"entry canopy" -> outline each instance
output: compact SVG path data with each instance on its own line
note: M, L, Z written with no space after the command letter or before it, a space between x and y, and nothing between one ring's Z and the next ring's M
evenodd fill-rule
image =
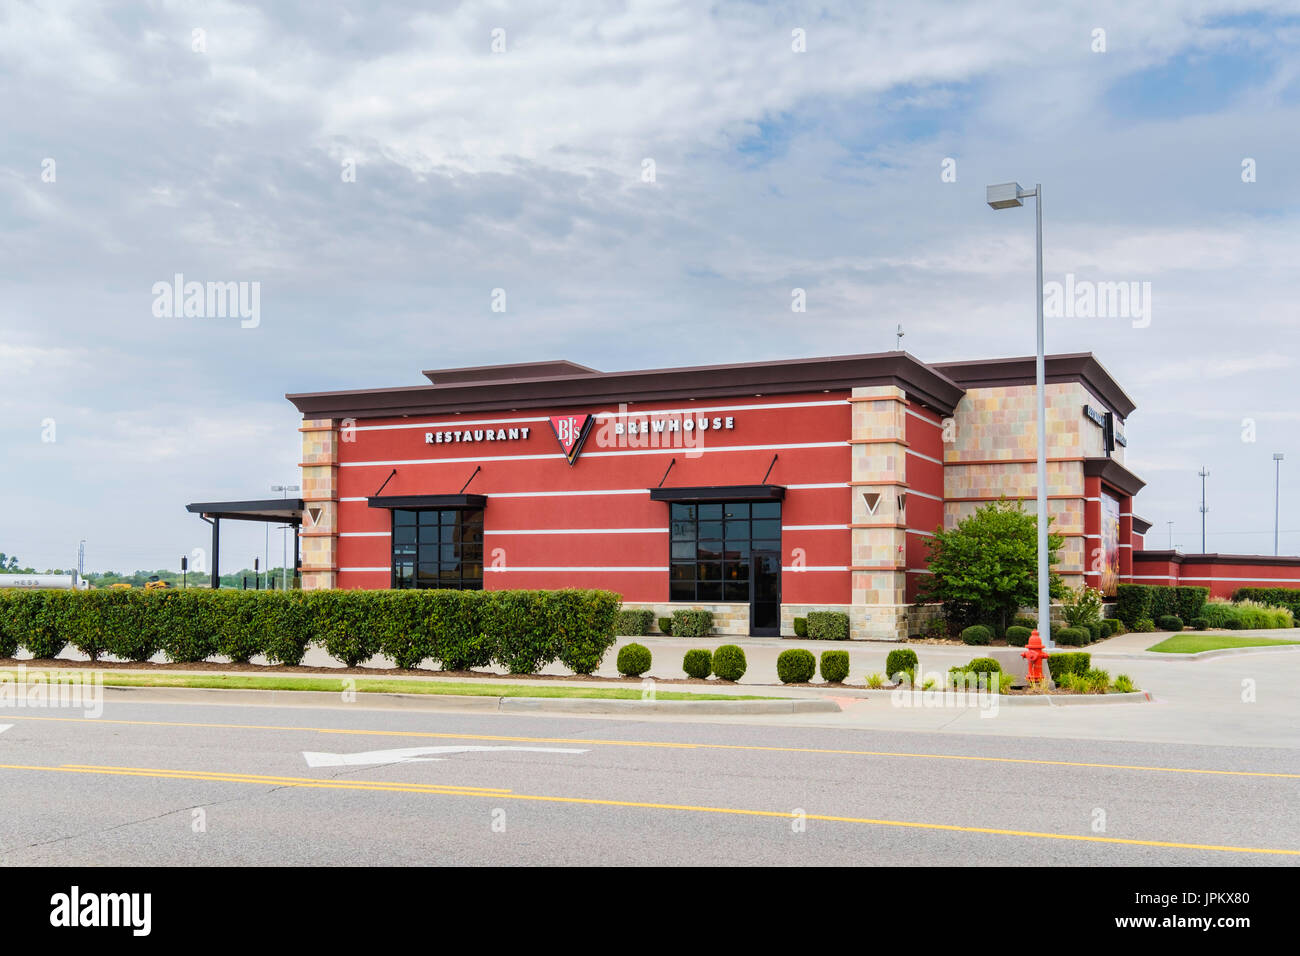
M198 514L206 518L261 521L276 523L301 524L304 510L304 503L302 499L275 498L263 500L193 503L187 505L187 511Z
M406 495L375 497L368 497L368 507L390 509L483 509L487 501L487 495L465 494L445 494L443 495Z
M749 501L778 501L783 499L786 491L785 486L771 485L747 485L743 486L708 486L657 488L649 489L651 500L687 503Z

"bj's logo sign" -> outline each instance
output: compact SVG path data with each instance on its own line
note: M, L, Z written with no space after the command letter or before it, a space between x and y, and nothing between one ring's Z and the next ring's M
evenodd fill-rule
M591 429L594 420L591 414L584 415L550 416L549 421L570 466L574 464Z

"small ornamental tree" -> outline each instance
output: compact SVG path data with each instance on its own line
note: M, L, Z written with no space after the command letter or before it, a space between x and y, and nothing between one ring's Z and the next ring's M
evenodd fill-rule
M930 574L921 578L921 600L941 603L944 615L955 631L974 624L985 624L1000 636L1021 607L1037 604L1037 516L1025 512L1019 503L1003 499L980 508L949 531L939 528L927 542ZM1049 566L1057 564L1064 537L1058 534L1048 534ZM1058 574L1050 574L1050 597L1060 598L1066 590Z

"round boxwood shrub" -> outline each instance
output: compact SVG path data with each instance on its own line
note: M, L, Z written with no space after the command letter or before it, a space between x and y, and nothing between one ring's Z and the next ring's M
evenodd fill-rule
M1065 646L1083 646L1089 642L1092 634L1085 628L1076 628L1066 627L1052 632L1052 638L1057 644Z
M807 619L804 617L795 617L793 620L793 629L796 637L803 638L807 637Z
M1100 621L1090 621L1085 626L1089 632L1091 641L1096 641L1101 639L1105 636L1102 625Z
M1234 617L1226 620L1225 625L1226 629L1235 630L1245 629L1245 623L1239 618Z
M811 680L816 670L816 660L812 652L802 649L788 649L780 654L777 659L777 670L778 676L782 683L806 683Z
M1183 630L1183 623L1181 619L1175 615L1161 615L1156 622L1158 629L1162 631L1175 632Z
M713 654L707 649L698 648L687 651L683 659L683 669L688 677L699 679L707 679L712 672L713 662Z
M1195 617L1189 622L1189 626L1193 629L1200 631L1208 629L1209 623L1207 619L1203 617Z
M1031 631L1037 628L1038 624L1036 617L1024 615L1017 615L1013 620L1012 625L1025 628Z
M735 645L728 644L719 646L713 653L713 673L722 680L737 681L743 676L747 668L746 656L741 648Z
M1026 646L1030 637L1032 632L1030 628L1023 626L1014 625L1007 628L1005 636L1008 646L1022 647Z
M1143 617L1137 619L1134 624L1132 630L1137 633L1149 633L1155 631L1155 623L1149 618Z
M822 679L830 683L840 683L848 677L850 668L848 651L829 650L823 652L820 656L820 672Z
M630 643L621 648L617 656L616 666L621 675L635 677L639 677L651 668L652 656L648 648L638 643Z
M964 670L976 673L1000 673L1002 669L1000 663L996 659L985 657L972 659L965 667Z
M986 626L985 625L972 625L962 630L961 637L963 643L969 645L987 645L991 643L993 636L991 629Z
M888 652L886 663L886 677L891 680L901 673L905 673L914 676L919 666L918 659L915 651L909 648L902 648Z
M672 635L672 617L661 617L657 619L657 624L659 629L664 635Z

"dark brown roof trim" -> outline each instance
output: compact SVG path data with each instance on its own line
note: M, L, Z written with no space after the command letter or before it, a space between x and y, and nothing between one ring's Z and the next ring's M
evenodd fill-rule
M1138 550L1133 553L1134 560L1165 561L1177 564L1279 565L1284 566L1300 566L1300 556L1247 555L1210 553L1204 554L1186 554L1178 551L1162 550ZM1296 580L1295 586L1300 589L1300 580Z
M1152 526L1152 522L1132 514L1132 528L1134 533L1144 535L1149 531Z
M1045 379L1047 383L1080 382L1121 419L1127 418L1137 407L1092 353L1069 353L1045 356ZM932 367L967 389L1035 384L1036 380L1036 357L1024 357L944 363L932 363Z
M1147 484L1112 458L1088 458L1083 461L1085 477L1097 477L1130 498L1136 495Z
M566 360L552 360L539 362L486 366L426 370L422 372L434 385L466 384L470 383L483 384L489 382L500 383L547 377L590 374L600 374L597 370Z
M245 520L295 524L301 522L304 506L303 499L273 499L196 503L187 504L186 511L204 516L232 520Z
M373 497L367 498L368 507L387 509L480 509L486 506L488 496L472 494L447 494L443 495L412 495Z
M903 351L876 354L695 367L537 377L512 381L476 381L427 386L291 394L285 395L306 418L361 418L499 411L541 407L614 406L621 402L678 401L894 385L905 390L909 400L949 416L964 393L963 387Z

